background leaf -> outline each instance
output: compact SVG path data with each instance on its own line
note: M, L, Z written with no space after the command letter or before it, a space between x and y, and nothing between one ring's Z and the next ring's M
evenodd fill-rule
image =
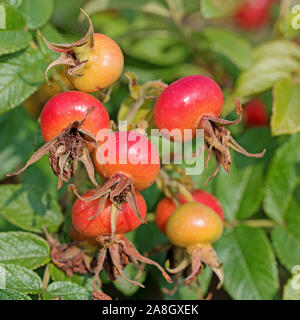
M34 29L40 27L46 23L50 18L52 14L53 10L53 1L51 0L22 0L22 2L19 8L20 12L23 14L27 21L27 24L30 29Z
M51 283L43 293L43 299L48 300L56 298L61 297L62 300L90 300L91 298L91 294L88 290L83 287L82 287L77 284L71 282L67 282L63 281L64 282L55 282Z
M281 263L291 272L294 266L300 265L300 221L292 221L287 223L286 227L277 227L271 232L272 237L272 241L277 255Z
M0 300L31 300L31 298L25 294L22 293L11 289L1 289L0 287Z
M300 115L299 111L300 107L300 84L295 84L292 79L284 79L275 85L273 93L274 94L273 111L272 115L271 122L272 135L293 134L297 133L300 129Z
M23 267L31 269L34 269L45 264L49 261L49 249L48 245L45 240L38 236L30 233L22 232L0 232L0 263L21 265Z
M268 216L275 221L282 222L288 213L293 202L293 195L300 182L299 170L300 158L300 153L296 151L299 147L300 141L300 135L299 133L289 138L284 144L282 144L278 149L268 169L268 171L265 188L264 209Z
M30 270L18 265L8 264L0 264L1 272L5 271L4 272L5 278L5 285L6 285L5 289L12 289L18 291L18 292L36 294L40 292L42 288L42 283L40 277L34 272Z
M59 206L56 200L52 197L41 187L31 185L27 185L4 185L0 186L0 214L4 217L11 223L21 228L22 229L34 232L43 232L42 226L45 226L49 232L56 232L62 222L62 214Z
M126 296L130 296L137 292L141 288L137 286L130 283L119 276L116 281L113 282L113 285L121 292ZM139 272L134 266L132 263L129 263L124 269L123 271L126 276L130 279L135 279L135 278ZM137 281L141 283L145 282L146 277L146 273L144 271L141 276Z
M234 229L227 229L219 241L215 244L216 250L223 264L225 276L224 287L233 299L242 300L255 300L276 299L278 295L279 284L278 277L278 272L275 257L270 244L264 232L258 229L244 226L239 226Z
M18 51L27 47L32 39L31 35L29 32L25 31L17 31L3 30L5 31L0 31L0 56L6 54L12 53Z
M25 162L34 148L35 135L37 130L37 124L27 113L21 106L0 116L0 135L6 139L0 139L0 179L4 178L6 174L11 173L16 169L18 165L26 163Z
M112 9L128 9L142 11L148 13L160 15L166 17L170 17L170 13L168 9L163 5L161 1L154 0L150 1L146 0L129 0L125 1L121 0L108 0L104 1L100 0L94 0L86 4L85 9L89 14L93 14L93 13L107 10Z
M222 54L235 64L238 68L242 69L246 69L250 66L252 61L251 52L251 47L249 43L243 38L227 30L220 29L206 28L202 34L207 37L210 43L210 46L213 51L218 54Z
M216 181L216 195L222 205L227 220L244 219L248 218L256 213L260 206L263 199L264 183L264 172L268 156L266 154L263 159L248 158L233 151L232 154L232 163L229 174L222 170L219 174L218 178ZM245 133L238 142L250 152L261 152L265 147L270 153L270 134L268 129L253 129L245 132ZM230 193L226 191L230 189Z
M19 105L35 91L36 91L44 80L44 72L47 66L47 63L44 56L37 50L30 48L24 51L16 53L12 56L5 56L0 58L0 114L5 112Z

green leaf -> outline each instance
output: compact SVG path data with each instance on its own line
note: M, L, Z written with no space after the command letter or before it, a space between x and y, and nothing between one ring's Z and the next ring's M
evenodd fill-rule
M62 222L62 214L59 206L56 200L51 197L43 188L33 185L22 185L4 185L0 186L0 214L6 218L11 223L25 230L36 232L43 232L42 226L45 226L49 232L56 232Z
M49 256L50 250L48 245L45 240L38 236L37 235L25 232L0 232L0 263L21 265L22 266L30 269L34 269L45 264L49 261Z
M300 182L299 168L300 158L300 153L297 152L300 142L300 135L299 133L289 138L277 151L268 169L268 171L265 188L264 209L268 216L275 221L282 222L289 211L293 200L293 195Z
M6 29L6 12L5 8L1 3L0 5L0 29Z
M20 7L21 4L23 0L2 0L3 3L13 6L17 8Z
M284 287L283 296L284 301L285 300L300 300L300 273L298 272L296 273L295 273L291 279L290 278Z
M249 158L234 151L232 153L232 162L229 173L227 173L223 170L220 171L216 183L216 195L222 205L225 215L228 220L243 219L249 218L255 214L259 208L263 199L264 183L265 179L264 175L264 171L267 159L266 155L261 159ZM270 135L269 130L264 128L258 129L247 130L245 134L239 140L240 145L250 152L260 152L265 148L269 151Z
M24 29L26 25L26 21L24 17L22 15L15 7L8 5L5 6L6 14L6 30L24 30Z
M300 46L295 43L291 41L285 40L276 40L272 41L266 42L262 44L254 50L253 51L253 56L255 60L259 60L270 56L288 56L300 59Z
M299 70L300 66L298 51L292 50L283 50L278 49L278 53L272 51L272 46L270 43L271 49L268 47L259 47L255 49L253 54L255 62L246 70L241 73L238 78L235 89L229 97L225 101L223 108L223 114L229 114L234 108L234 101L238 96L243 102L253 95L258 94L270 89L279 81L285 78L289 78L291 75ZM283 54L280 52L286 52Z
M12 53L18 51L27 47L32 39L31 35L29 32L25 31L16 31L7 30L3 31L0 31L0 56L6 54Z
M95 13L112 9L116 9L120 10L124 9L135 10L158 15L170 18L170 13L168 9L163 5L162 5L160 1L154 0L151 1L147 0L126 0L128 1L120 0L108 0L104 1L100 0L92 0L94 1L89 1L86 5L84 9L86 10L88 14L93 14Z
M46 300L50 300L56 298L61 297L62 300L90 300L91 298L91 293L85 288L74 283L65 281L61 282L57 281L59 282L55 282L51 283L43 293L43 299Z
M37 128L36 122L32 119L22 107L19 107L0 116L0 135L6 138L0 140L0 179L4 178L6 174L13 172L16 168L19 165L27 160L34 147L34 139Z
M300 222L298 221L287 222L287 225L284 227L277 227L273 229L271 234L272 236L272 241L277 255L281 263L290 271L292 271L292 268L297 265L300 265L299 257L300 255Z
M213 18L219 18L221 17L230 15L235 10L237 6L241 4L241 0L227 0L225 3L224 0L200 0L200 5L201 13L203 17L208 19Z
M229 31L221 29L214 29L206 29L203 33L204 36L207 37L210 43L210 46L213 51L218 54L222 54L235 64L239 69L245 69L249 68L252 62L251 51L251 46L246 40L239 36Z
M0 264L0 272L1 270L0 279L2 276L3 283L5 283L5 289L11 289L15 290L19 292L26 293L36 294L40 292L42 288L42 283L40 278L34 271L30 270L18 265L8 264ZM1 284L1 278L0 281Z
M243 72L238 79L236 91L236 96L247 97L267 90L273 87L275 83L283 78L288 77L293 72L295 72L299 69L300 65L299 61L298 61L292 57L286 56L269 56L260 60L251 66L248 70Z
M127 48L126 49L127 54L134 58L138 59L160 66L169 66L180 63L185 61L189 54L189 50L185 46L180 44L177 39L167 38L168 39L158 38L145 38L126 44L124 42L123 46Z
M226 229L222 237L215 245L217 253L223 263L225 277L224 286L226 290L233 299L242 300L257 300L276 299L279 287L277 266L275 257L268 239L263 231L259 229L243 226L239 226L234 229Z
M74 274L72 278L68 277L64 271L58 268L55 264L51 263L50 268L50 275L52 280L56 282L68 281L71 282L75 283L79 285L83 285L84 283L84 277L80 275L76 274Z
M120 276L119 276L116 281L113 281L113 285L121 292L126 296L130 296L137 292L137 291L141 288L137 286L130 283L124 279ZM137 275L139 272L134 266L132 263L129 263L124 269L123 271L127 278L134 280ZM142 283L145 281L146 277L146 273L144 271L141 276L138 280L138 282Z
M205 266L202 270L202 271L199 277L198 275L198 280L200 284L200 288L198 288L196 281L189 286L187 286L182 284L183 280L183 278L181 282L178 289L174 295L170 295L164 294L164 298L167 300L198 300L200 299L200 290L201 292L201 297L205 297L208 291L209 286L211 282L212 276L213 274L211 269L207 266ZM174 285L175 284L168 285L164 282L165 283L161 282L163 287L168 287L170 290Z
M300 115L299 111L300 107L300 84L296 83L291 79L284 79L275 85L273 93L274 95L273 109L273 113L271 119L271 123L272 135L294 134L300 130Z
M30 29L34 29L40 27L45 24L47 23L51 16L53 11L53 1L51 0L23 0L21 5L19 9L22 14L23 14L27 21L27 24Z
M25 172L24 171L24 176L23 183L27 185L43 186L43 189L49 193L53 198L57 198L57 178L53 173L51 166L50 166L48 157L43 157L43 158L39 160L39 161L27 168ZM27 156L26 161L28 158Z
M153 184L153 185L146 189L141 191L141 193L143 196L146 202L147 206L147 211L150 212L154 212L156 206L162 195L162 192L157 187L156 183Z
M0 58L0 114L1 114L17 106L30 96L33 92L37 90L44 80L44 72L47 66L47 63L44 56L37 50L30 48L25 51L20 52L7 56L7 55Z
M22 293L11 289L0 289L0 300L31 300L31 298L25 294Z

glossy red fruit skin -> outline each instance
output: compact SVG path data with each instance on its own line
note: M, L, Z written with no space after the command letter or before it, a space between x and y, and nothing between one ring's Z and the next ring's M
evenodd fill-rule
M245 126L249 128L250 127L264 127L268 126L269 121L268 117L268 113L265 105L261 100L257 99L253 100L246 104L244 109L245 115Z
M271 0L250 0L242 6L236 14L234 18L235 18L235 22L238 27L242 29L252 31L260 28L267 24L270 20L270 11L269 13L270 5L275 1Z
M58 94L53 97L47 102L42 111L40 124L41 128L41 132L44 139L47 142L59 135L63 129L64 129L72 122L76 120L82 121L86 114L87 110L93 107L95 108L93 112L88 115L82 127L96 137L99 130L110 127L110 121L108 113L102 103L94 97L86 93L77 91L67 91Z
M169 85L163 92L158 99L154 107L154 123L158 129L166 129L170 131L174 129L179 129L181 134L175 135L174 137L174 141L186 141L191 140L186 137L183 139L184 129L193 129L193 137L195 137L196 131L200 120L203 115L209 115L215 117L219 117L221 113L223 104L223 94L221 89L215 81L207 77L199 75L192 75L181 78Z
M107 142L101 143L99 140L100 147L98 151L94 153L94 163L96 171L101 175L105 177L110 178L117 174L122 174L132 179L132 181L137 190L142 190L147 188L154 183L159 173L160 167L160 160L158 152L148 138L138 133L130 131L111 132L112 139L108 139ZM106 156L111 155L112 160L116 160L115 163L108 158L104 166L97 159L100 151ZM131 163L130 159L134 158L137 163ZM119 163L124 159L126 163ZM152 159L154 159L154 163L150 163ZM112 153L108 153L109 149ZM112 152L116 149L116 153ZM140 144L141 148L137 145Z
M85 236L85 235L77 231L72 224L71 224L69 228L69 237L74 241L84 242L92 246L98 246L100 245L95 238Z
M156 209L156 224L160 231L165 234L166 226L167 222L169 218L176 209L176 205L172 199L166 197L159 202ZM214 210L224 223L224 213L220 203L213 195L203 190L197 189L192 192L192 195L195 201L203 204L209 207ZM187 201L182 195L178 195L181 204L187 203Z
M111 201L107 200L104 210L99 213L94 219L89 219L97 214L99 200L88 201L84 201L77 199L72 209L72 222L75 229L80 233L88 237L96 237L105 234L110 234L111 232L110 216L111 208ZM118 214L116 225L116 234L124 234L134 230L140 226L141 222L127 203L120 204L121 210ZM145 200L139 192L136 193L137 206L142 217L145 218L147 212L147 208ZM88 197L94 194L95 188L85 193L82 197Z

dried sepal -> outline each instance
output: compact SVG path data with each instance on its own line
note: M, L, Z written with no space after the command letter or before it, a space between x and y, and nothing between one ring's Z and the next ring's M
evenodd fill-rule
M27 162L23 168L6 176L11 176L21 174L31 165L47 154L49 154L49 162L55 175L58 177L58 183L57 188L60 189L64 182L68 182L71 177L77 172L78 162L81 161L84 165L91 182L97 187L99 186L95 178L93 164L88 151L88 145L98 146L96 139L87 131L81 128L87 117L95 108L89 108L83 120L79 121L77 120L70 123L68 127L62 130L60 134L48 142L34 153Z
M232 137L230 131L225 127L228 126L237 124L242 121L243 111L242 106L238 98L236 101L236 112L238 116L237 120L232 121L216 118L209 116L203 116L200 121L199 126L200 129L204 129L205 149L208 151L205 162L205 166L207 167L212 153L216 161L216 168L212 176L207 180L205 184L209 181L216 176L220 167L224 168L226 172L229 172L230 166L232 162L230 154L230 148L248 157L258 158L262 158L267 150L263 150L262 152L253 154L248 152L237 143Z
M137 202L135 194L135 189L131 179L124 175L120 174L116 174L116 175L107 180L102 186L96 188L96 190L94 194L88 197L82 197L79 193L75 185L71 184L70 186L75 194L80 200L85 201L91 201L99 199L99 206L97 212L94 216L90 217L90 219L94 219L104 208L107 199L109 198L112 203L112 211L115 208L121 211L122 203L128 203L130 207L142 223L146 223L145 219L142 217L137 205ZM114 218L112 226L112 230L115 230L116 219Z
M94 46L94 29L91 20L86 12L81 8L82 13L85 15L88 20L89 24L89 28L84 37L79 40L74 42L68 43L59 44L48 41L42 34L39 29L37 31L45 43L48 48L53 51L61 54L59 58L58 58L49 65L46 70L45 75L47 82L49 82L47 76L49 70L53 67L57 65L69 65L68 74L72 76L80 76L88 60L89 55Z
M94 291L101 288L101 281L99 274L102 269L105 269L108 274L108 277L113 280L117 280L119 276L133 285L138 286L144 288L143 284L137 281L140 275L144 270L145 264L153 265L159 269L166 280L170 283L173 282L171 278L163 268L156 262L146 257L141 255L130 241L123 235L117 235L112 240L111 235L103 235L96 238L102 247L99 253L97 266L95 270L94 285ZM139 271L138 276L134 279L129 279L122 270L130 263L130 260ZM141 261L141 264L137 263Z

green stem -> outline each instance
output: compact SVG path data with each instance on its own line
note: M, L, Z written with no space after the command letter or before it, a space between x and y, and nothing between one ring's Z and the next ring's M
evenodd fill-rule
M141 107L144 103L145 100L140 98L133 103L131 107L128 111L126 117L125 116L124 120L127 121L130 125L134 119L135 116L137 112Z
M63 91L69 91L69 89L64 83L61 78L61 77L57 71L53 69L52 72L52 78L56 81Z
M282 224L280 223L275 222L271 220L265 219L251 219L247 220L235 221L225 222L225 227L232 228L232 227L236 227L239 225L245 225L253 227L262 228L273 228L278 226L282 226Z

